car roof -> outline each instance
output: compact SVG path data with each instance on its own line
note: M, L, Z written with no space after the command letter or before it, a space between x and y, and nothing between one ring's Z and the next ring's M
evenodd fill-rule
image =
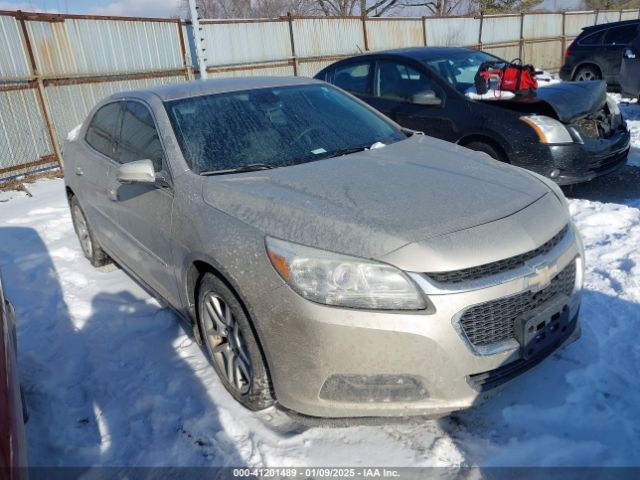
M264 88L274 88L288 86L320 84L320 81L303 77L268 77L263 77L225 78L217 79L192 81L152 87L145 89L123 92L112 95L109 100L132 98L148 99L152 97L159 97L163 102L192 97Z
M469 48L459 47L408 47L410 48L405 48L386 50L381 51L369 52L346 59L347 60L369 56L384 55L390 55L406 57L421 61L441 58L453 54L474 52L478 51Z
M609 28L628 25L634 25L632 24L639 25L640 23L640 19L633 19L631 20L627 20L623 21L613 22L589 26L582 28L583 32L590 33Z

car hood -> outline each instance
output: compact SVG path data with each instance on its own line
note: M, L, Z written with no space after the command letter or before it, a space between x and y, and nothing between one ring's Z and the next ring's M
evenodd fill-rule
M496 162L487 156L456 145L417 134L407 140L384 147L346 156L266 171L203 178L203 200L211 206L275 237L319 248L369 258L378 258L409 243L436 237L491 222L511 215L525 208L549 192L548 187L521 169Z
M523 110L529 113L535 113L546 114L550 108L557 119L566 123L570 123L574 120L600 109L606 101L606 83L602 81L591 81L587 82L563 82L539 88L534 95L518 95L508 100L497 101L496 104L515 110Z

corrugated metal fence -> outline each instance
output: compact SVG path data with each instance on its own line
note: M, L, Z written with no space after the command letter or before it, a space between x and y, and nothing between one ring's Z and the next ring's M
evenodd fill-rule
M58 166L60 146L68 131L80 122L99 100L115 92L165 83L182 81L189 78L190 71L186 60L181 22L177 20L48 15L16 12L0 12L0 93L0 179Z
M0 116L0 179L57 166L62 141L69 130L82 121L95 103L114 92L191 79L196 67L191 62L193 47L191 26L178 20L35 14L16 12L0 12ZM640 9L617 11L593 11L473 17L373 18L305 18L289 17L254 20L201 20L201 32L209 76L292 75L312 76L325 66L340 58L366 51L413 46L467 46L482 49L507 59L518 58L554 72L561 66L563 52L570 41L586 26L640 17Z

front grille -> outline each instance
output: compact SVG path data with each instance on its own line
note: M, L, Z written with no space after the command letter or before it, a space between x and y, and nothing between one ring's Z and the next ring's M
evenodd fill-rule
M515 334L514 328L516 320L522 315L535 310L558 294L571 295L574 289L576 273L576 261L572 262L553 278L547 287L537 292L528 291L514 296L498 299L472 307L463 314L460 320L460 325L468 340L475 346L485 346L514 338Z
M475 389L482 392L492 389L503 384L521 374L540 363L558 348L563 343L568 339L575 330L577 325L578 313L576 313L567 327L567 330L558 338L556 342L529 359L520 358L519 359L490 371L471 375L467 379L468 383Z
M520 268L524 266L527 261L550 252L564 238L568 231L569 227L567 224L561 231L548 241L538 248L522 254L502 260L478 266L460 270L445 272L440 272L426 273L427 276L438 283L449 284L455 284L480 279Z

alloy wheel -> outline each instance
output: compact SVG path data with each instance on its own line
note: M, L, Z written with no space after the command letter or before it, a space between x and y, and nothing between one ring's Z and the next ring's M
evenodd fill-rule
M247 348L238 324L229 306L221 297L214 293L208 293L203 300L203 317L204 335L213 360L230 385L240 394L246 394L251 386L251 363Z
M598 80L598 78L596 74L591 70L582 70L577 76L576 79L578 81L589 81Z

